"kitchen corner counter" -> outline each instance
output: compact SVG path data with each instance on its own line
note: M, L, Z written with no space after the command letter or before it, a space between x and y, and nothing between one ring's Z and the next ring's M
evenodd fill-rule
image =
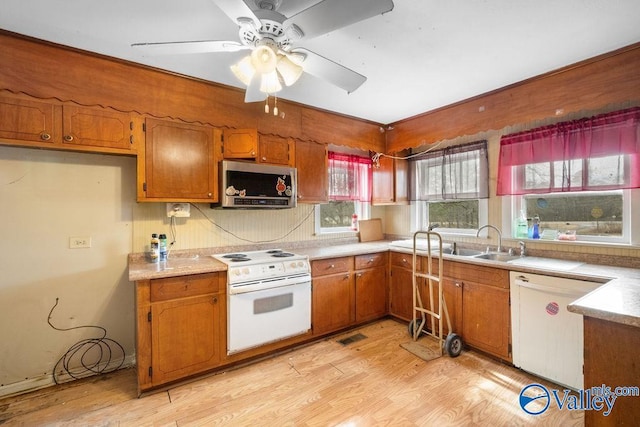
M640 270L630 270L631 274L615 279L572 303L567 308L569 311L586 316L617 323L640 327Z
M196 254L190 253L182 256L177 256L169 257L168 261L164 262L151 263L146 260L143 254L129 254L129 281L133 282L143 280L171 277L194 274L210 273L227 270L227 266L209 255Z

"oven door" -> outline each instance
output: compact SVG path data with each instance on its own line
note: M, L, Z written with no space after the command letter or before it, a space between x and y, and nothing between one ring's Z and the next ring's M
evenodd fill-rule
M231 354L265 344L305 333L311 329L311 280L307 277L291 285L228 295L228 316L227 353Z

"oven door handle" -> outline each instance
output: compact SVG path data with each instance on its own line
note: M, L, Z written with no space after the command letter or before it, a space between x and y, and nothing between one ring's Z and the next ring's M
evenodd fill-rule
M292 276L281 278L247 282L237 284L229 285L228 292L231 295L257 291L295 285L306 283L311 281L311 274L302 274L300 275Z

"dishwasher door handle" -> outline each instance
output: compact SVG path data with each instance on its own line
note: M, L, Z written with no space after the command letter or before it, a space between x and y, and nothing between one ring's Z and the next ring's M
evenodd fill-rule
M562 288L550 286L543 285L529 282L524 280L516 279L514 282L515 285L527 288L544 292L556 294L561 295L565 295L577 297L581 297L590 291L587 290L583 291L572 289Z

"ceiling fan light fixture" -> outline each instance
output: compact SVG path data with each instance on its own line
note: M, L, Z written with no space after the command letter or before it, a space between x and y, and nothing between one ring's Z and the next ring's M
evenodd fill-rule
M260 91L264 93L271 94L279 92L282 88L277 72L275 70L269 73L263 73L261 77Z
M273 72L276 68L278 60L275 51L271 47L266 45L256 47L250 54L252 64L256 71L261 74L265 74Z
M284 55L280 55L277 65L277 70L286 86L291 86L299 79L303 72L303 68L297 64L291 61L288 57Z
M252 63L251 56L247 56L235 64L230 67L234 75L245 85L249 86L254 75L256 71Z

